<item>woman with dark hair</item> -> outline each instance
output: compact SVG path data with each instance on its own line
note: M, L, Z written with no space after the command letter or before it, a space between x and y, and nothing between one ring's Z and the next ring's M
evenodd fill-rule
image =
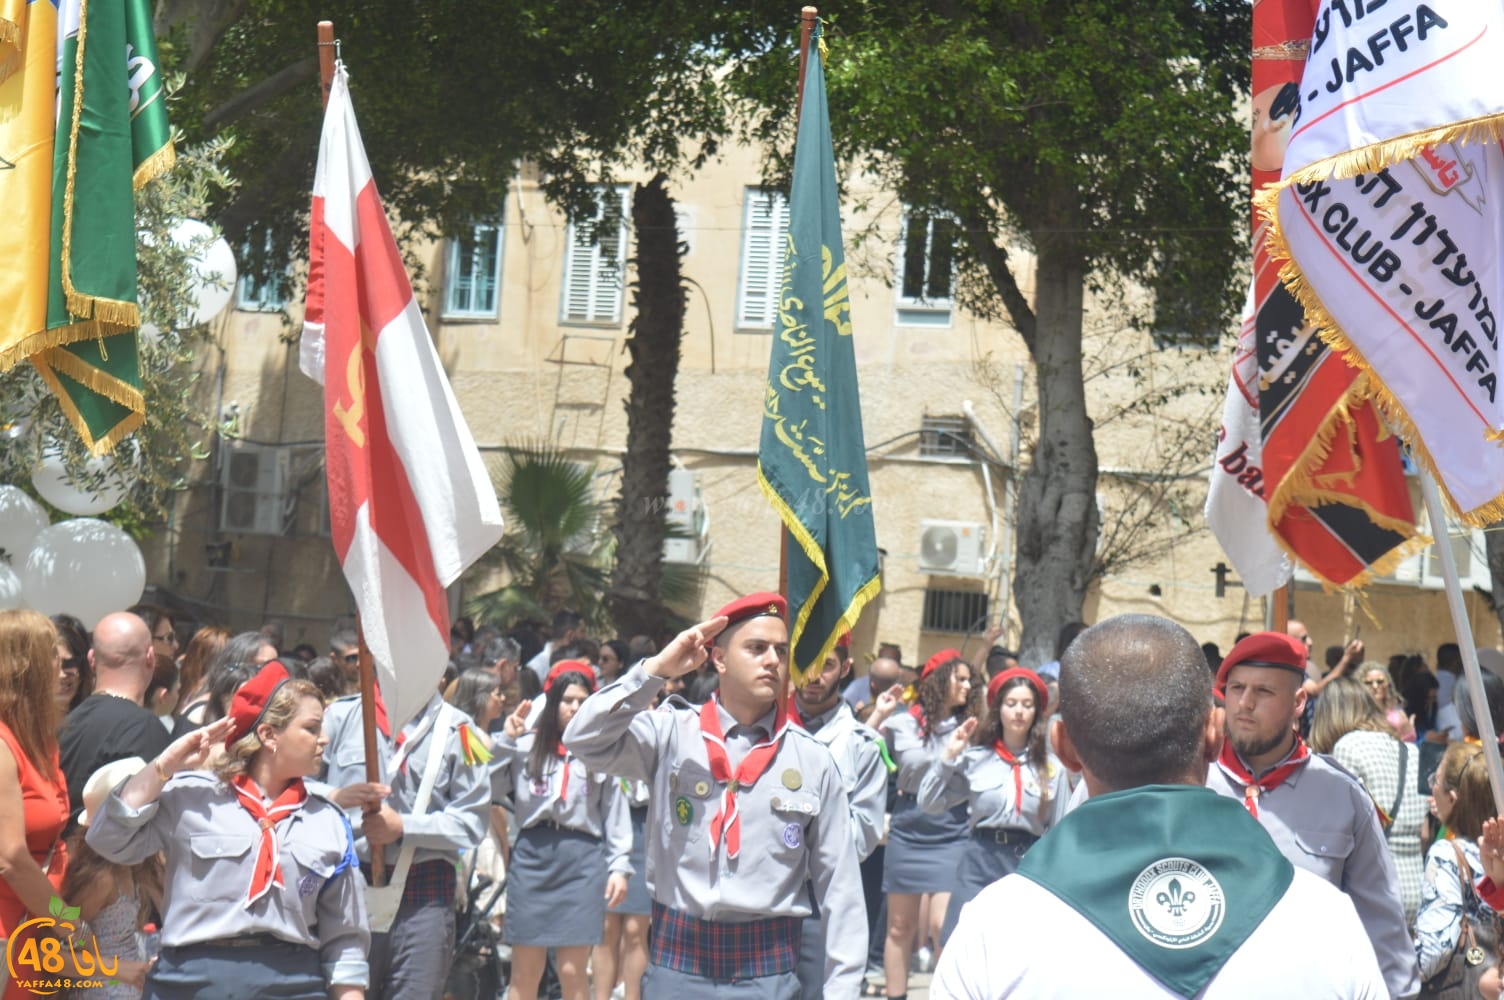
M1014 871L1029 848L1064 815L1071 794L1066 769L1048 748L1048 689L1040 675L1024 668L1010 668L998 674L986 687L989 709L983 722L970 717L953 731L941 756L933 762L921 781L918 797L920 807L934 815L963 804L968 812L972 842L963 859L940 939L942 945L947 941L962 907L988 885Z
M58 636L58 651L62 661L62 672L59 679L57 699L64 715L90 695L93 689L93 674L89 663L90 635L80 620L69 614L56 614L50 617ZM59 726L64 721L60 715Z
M611 639L601 642L597 662L602 684L613 682L629 665L629 653L627 643L619 639Z
M368 933L362 881L348 821L339 805L306 786L304 779L318 772L327 739L322 732L323 702L311 682L290 679L280 663L271 662L236 692L226 716L178 739L106 798L85 839L103 857L119 864L137 864L162 851L165 867L160 956L146 978L145 996L154 1000L228 1000L232 998L277 997L286 1000L361 1000L368 982Z
M259 631L240 633L229 639L210 663L205 674L202 695L182 710L181 717L193 726L202 726L224 717L235 692L264 666L277 658L276 650Z
M1481 739L1478 715L1474 708L1471 685L1464 678L1459 680L1454 692L1454 700L1464 739L1475 742ZM1504 680L1490 670L1481 670L1485 698L1493 724L1496 738L1504 737Z
M1414 720L1414 726L1418 739L1424 739L1436 726L1436 703L1438 684L1434 676L1425 670L1414 670L1406 667L1400 689L1404 702L1405 714Z
M524 700L507 719L497 746L498 767L493 780L496 796L513 795L520 830L507 874L504 940L512 946L512 975L507 1000L535 999L550 947L555 949L564 1000L588 1000L587 963L591 947L602 942L606 905L620 902L627 895L631 833L627 802L616 780L590 772L570 755L561 740L562 733L584 700L594 691L593 669L583 661L565 660L554 665L544 682L545 702L533 732L526 731L532 704Z
M938 652L925 663L908 710L896 712L897 699L885 692L867 722L882 731L897 767L897 796L893 807L883 870L883 891L887 894L888 920L883 969L888 996L905 995L916 934L923 940L939 942L951 893L958 888L958 875L970 844L967 809L964 802L937 816L924 813L917 800L921 781L933 762L942 755L954 732L967 720L981 714L981 686L972 684L973 667L954 649ZM924 895L931 894L926 927L919 926Z

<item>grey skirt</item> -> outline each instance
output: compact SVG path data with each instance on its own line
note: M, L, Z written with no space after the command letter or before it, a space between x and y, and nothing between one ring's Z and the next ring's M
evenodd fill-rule
M968 849L968 806L964 803L942 814L930 815L920 810L913 796L901 793L896 798L884 859L882 892L890 894L920 894L955 891L959 885L959 873Z
M651 913L652 900L646 881L645 843L647 807L631 807L632 844L629 857L634 873L629 879L627 895L623 903L609 909L610 914L647 915Z
M602 839L583 832L541 824L526 828L519 833L507 872L506 907L502 938L507 944L543 947L568 947L600 944L603 939L607 861Z
M987 886L1016 871L1024 855L1039 839L1023 829L997 830L989 828L980 828L974 831L958 875L958 886L953 892L942 928L941 945L945 944L957 923L962 907L973 899Z

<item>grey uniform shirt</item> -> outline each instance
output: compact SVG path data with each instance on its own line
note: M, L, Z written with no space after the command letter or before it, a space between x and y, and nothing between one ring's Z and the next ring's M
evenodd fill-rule
M133 810L120 799L118 787L88 829L87 844L114 863L136 865L159 852L165 853L161 944L179 947L225 938L263 934L319 950L325 983L368 986L367 950L369 946L363 881L353 859L353 836L339 806L311 792L300 810L274 827L283 879L247 907L261 829L232 788L211 772L194 771L175 774L155 801Z
M881 726L897 768L897 787L900 792L916 797L922 780L932 763L942 756L951 734L959 724L959 720L952 716L933 724L928 736L921 733L919 721L910 711L905 710L890 716Z
M1053 754L1048 755L1045 775L1025 760L1021 768L1023 799L1019 803L1013 766L1002 759L991 746L971 746L954 760L947 761L943 755L935 759L922 777L918 794L918 805L928 813L938 814L965 802L969 807L969 828L1022 830L1040 837L1067 813L1071 792L1065 768ZM1045 791L1049 794L1046 808L1040 810Z
M402 817L403 837L385 848L384 857L389 866L394 865L405 842L415 845L413 864L436 860L457 862L460 852L476 848L489 828L490 776L488 765L466 763L458 732L459 724L475 725L465 713L455 710L448 732L438 733L428 720L435 718L443 702L436 693L426 707L401 730L411 744L400 772L391 774L388 766L397 748L394 741L377 733L381 781L393 789L386 802ZM359 696L350 696L329 704L324 716L324 733L329 739L321 780L333 789L366 781L364 740ZM444 754L426 813L414 816L412 810L430 752ZM362 859L369 859L369 848L361 832L363 813L358 807L347 814L357 836L356 847Z
M1343 890L1351 899L1372 944L1392 998L1415 997L1421 986L1412 940L1406 924L1396 870L1377 820L1374 803L1361 784L1327 757L1315 753L1273 790L1262 792L1257 801L1259 821L1288 860ZM1243 802L1246 787L1216 762L1208 769L1208 788Z
M533 778L526 773L536 734L528 733L515 741L503 734L498 737L492 772L492 801L513 797L519 830L543 823L552 823L600 838L604 841L610 872L630 875L634 872L629 859L632 842L631 822L627 798L618 780L605 775L592 773L576 757L555 758L541 777ZM560 799L563 767L570 773L567 795Z
M805 882L811 883L826 925L825 997L854 999L859 992L867 945L865 907L844 782L828 750L800 728L790 725L771 763L756 783L738 791L741 850L736 860L727 859L724 845L712 851L708 826L722 799L723 785L713 778L696 708L683 706L647 711L665 684L637 665L585 701L565 731L564 740L572 752L594 770L648 782L651 788L646 842L647 878L657 902L706 921L744 922L772 917L804 917L811 913ZM733 768L765 734L758 726L740 727L721 709L727 753ZM760 721L770 729L773 715Z
M838 700L835 706L821 715L808 717L803 720L804 728L830 751L844 782L850 805L854 842L859 861L867 858L875 849L883 834L887 783L887 771L878 744L880 739L875 730L858 721L847 702Z

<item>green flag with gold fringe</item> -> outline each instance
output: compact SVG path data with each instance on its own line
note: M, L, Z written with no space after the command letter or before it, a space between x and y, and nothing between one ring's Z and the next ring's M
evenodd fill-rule
M64 0L59 9L59 32L63 38L58 80L59 110L53 160L52 213L45 347L31 359L92 453L104 454L145 420L135 331L139 325L134 190L172 166L174 155L148 0Z
M758 467L760 485L787 528L787 596L793 621L790 638L791 674L797 686L821 671L825 658L880 589L879 562L867 469L835 170L822 63L820 27L811 36L790 196L789 225L765 399Z

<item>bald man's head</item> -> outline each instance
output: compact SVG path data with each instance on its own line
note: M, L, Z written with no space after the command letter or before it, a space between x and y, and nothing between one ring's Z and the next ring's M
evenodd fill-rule
M871 664L869 668L869 687L872 699L901 680L901 667L899 662L889 657L878 657Z
M1150 784L1204 782L1207 719L1211 709L1212 682L1201 647L1185 629L1167 619L1146 615L1121 615L1084 630L1070 645L1061 660L1060 693L1062 720L1081 764L1100 784L1112 790Z
M139 703L153 672L151 631L140 617L127 611L106 615L95 627L90 658L97 677L96 690L133 697Z

